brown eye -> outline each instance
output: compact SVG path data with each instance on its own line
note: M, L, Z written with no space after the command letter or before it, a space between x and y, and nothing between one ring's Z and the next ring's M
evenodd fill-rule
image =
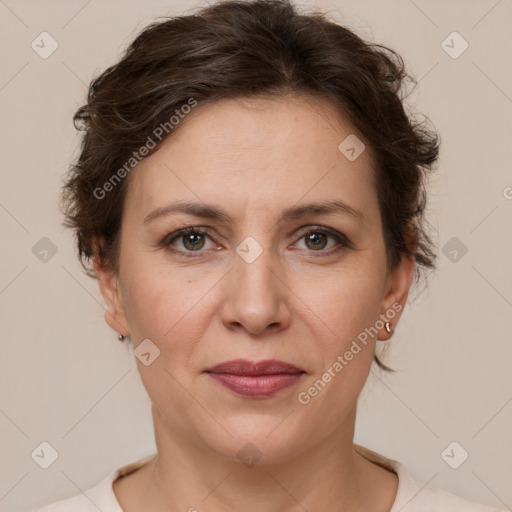
M305 236L306 244L308 247L314 250L324 249L326 247L328 239L327 235L325 233L317 232L313 232Z
M320 256L329 255L344 249L352 249L353 247L349 239L343 234L330 228L324 227L316 227L307 231L303 231L300 235L300 241L304 240L304 244L307 251L311 253L316 252ZM329 245L330 240L334 242Z
M181 238L183 242L183 246L188 250L192 251L202 249L204 246L204 234L200 233L194 233L190 234L182 235Z
M205 249L211 249L214 245L211 237L208 232L198 228L191 227L180 230L169 235L162 241L162 245L170 251L185 256L200 256L204 253L209 251ZM210 239L212 246L208 247L206 244L206 239Z

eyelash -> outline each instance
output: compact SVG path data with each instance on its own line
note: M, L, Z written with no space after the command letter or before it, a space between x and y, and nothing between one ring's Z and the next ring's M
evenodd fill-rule
M178 249L171 248L174 241L186 235L194 234L203 235L208 235L211 239L211 234L209 230L203 228L189 227L177 231L166 236L161 243L162 246L174 253L186 257L200 257L205 251L200 250L196 251L182 251ZM343 234L329 228L317 226L301 233L299 240L313 233L321 233L329 236L333 238L338 242L338 246L329 250L307 251L313 253L318 252L320 256L329 256L342 250L343 249L353 249L354 247L348 238Z

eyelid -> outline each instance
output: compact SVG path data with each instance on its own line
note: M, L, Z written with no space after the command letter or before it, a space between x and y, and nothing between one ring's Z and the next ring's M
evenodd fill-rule
M332 228L318 225L308 225L294 231L299 242L306 234L317 232L322 233L333 238L338 242L337 246L328 250L320 250L316 251L312 250L306 252L314 254L318 253L319 256L332 254L344 249L354 249L353 245L346 235ZM171 246L173 242L188 234L195 234L206 235L215 243L215 236L211 228L200 226L191 226L174 231L162 239L161 245L167 248ZM190 255L192 258L194 254L200 255L205 252L210 252L201 250L195 251L183 251L179 249L169 249L174 253Z
M329 250L323 251L307 251L312 253L325 254L336 252L340 247L348 249L354 249L353 245L349 238L343 233L331 228L325 226L315 225L308 225L301 229L298 233L298 240L302 239L306 234L318 232L325 234L335 239L338 243L338 247Z
M209 236L212 238L216 236L223 238L219 235L215 234L213 230L207 227L201 226L191 226L183 228L174 231L166 235L161 243L169 243L179 238L188 234L204 234Z
M162 246L167 247L171 246L173 242L189 234L196 234L205 235L209 237L212 241L215 241L215 236L210 228L201 226L191 226L174 231L165 236L161 243ZM192 254L195 252L200 253L206 251L185 251ZM185 252L178 249L175 250L179 253Z

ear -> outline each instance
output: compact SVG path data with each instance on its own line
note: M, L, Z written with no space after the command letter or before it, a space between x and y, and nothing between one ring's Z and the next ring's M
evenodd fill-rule
M384 297L382 302L381 317L385 322L389 321L392 327L396 326L404 310L415 269L415 257L404 255L398 267L388 275L384 292ZM393 333L389 333L383 328L378 339L384 341L392 337Z
M105 320L108 325L117 332L125 336L129 336L130 334L121 293L119 286L119 277L116 270L107 265L97 249L98 245L95 245L94 255L92 259L95 273L99 283L101 293L105 301L106 307L104 315Z

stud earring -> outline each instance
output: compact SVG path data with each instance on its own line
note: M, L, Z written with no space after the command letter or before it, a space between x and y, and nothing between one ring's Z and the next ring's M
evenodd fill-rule
M392 329L391 324L389 321L385 323L385 328L388 333L392 333Z

